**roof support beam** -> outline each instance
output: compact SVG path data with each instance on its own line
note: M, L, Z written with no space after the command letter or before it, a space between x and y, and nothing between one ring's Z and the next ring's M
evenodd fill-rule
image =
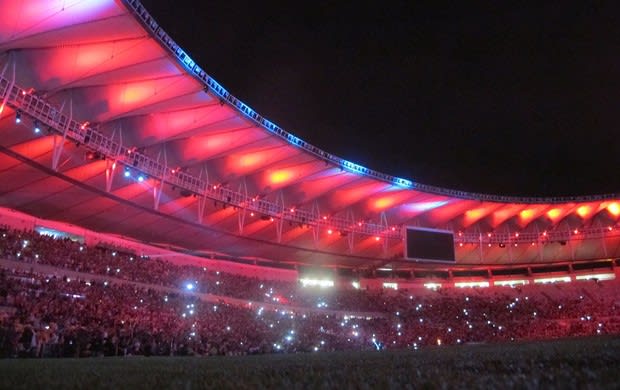
M601 246L603 249L603 251L604 257L608 257L608 250L606 241L605 236L606 235L602 234L600 240L601 238ZM594 223L593 226L598 229L603 230L604 230L604 226L603 228L601 221L597 219Z
M480 230L479 225L476 225L476 230L478 234L479 240L479 261L482 262L484 258L483 249L483 242L482 233Z
M245 224L245 219L247 211L247 209L246 204L243 204L239 213L238 214L238 229L240 235L244 234L243 233L243 229ZM248 198L248 194L246 181L245 176L239 186L239 193L243 194L243 195L246 199Z
M16 71L15 67L16 67L14 58L12 50L9 54L9 59L4 65L1 75L3 79L10 62L12 65L12 77L7 89L3 97L1 106L0 107L0 115L5 107L15 84Z
M70 99L69 110L69 117L63 129L62 136L60 137L54 135L54 142L52 160L52 169L57 172L58 166L66 140L69 127L73 119L73 103ZM64 105L63 101L63 105L58 112L62 112ZM60 142L59 137L61 140Z
M312 226L312 230L314 243L315 248L318 248L319 238L319 234L320 224L315 222ZM313 201L312 212L311 212L314 221L318 221L320 218L320 213L319 206L317 201L315 201L314 203Z
M535 228L537 239L536 244L538 247L538 251L539 261L542 262L543 260L543 246L540 237L540 231L538 225L538 223L535 223Z
M106 192L110 193L112 187L115 171L118 164L118 159L115 157L112 162L110 159L106 158ZM118 156L120 154L120 150L122 146L122 128L119 128L119 141L114 156ZM116 133L116 127L112 133L111 139L114 140Z
M354 250L354 244L355 234L353 230L352 230L347 233L347 241L349 254L352 254ZM351 209L347 209L347 217L346 215L347 221L348 221L350 226L354 224L355 223L354 214L352 210Z
M388 231L389 227L386 214L383 210L380 215L380 224L383 228L384 231ZM388 244L388 237L386 234L386 236L381 239L383 239L382 243L382 247L383 257L387 256Z
M204 192L198 196L198 205L197 216L199 224L202 224L207 200L207 191L209 191L209 178L207 166L203 165L200 172L199 176L199 180L201 180L204 174L205 178L204 179L205 184Z
M156 211L159 210L159 206L164 185L167 174L168 176L167 157L165 148L164 144L163 153L163 160L164 158L163 167L163 171L162 176L158 183L153 186L154 208ZM162 154L161 150L157 157L157 163L159 163L160 158Z
M115 171L117 166L117 162L116 161L106 160L106 168L105 172L106 178L106 192L110 193L114 177Z
M284 191L280 190L276 199L276 204L280 211L280 216L277 220L275 226L276 224L277 242L281 244L282 238L282 232L284 219L283 215L284 211L284 203L283 192Z

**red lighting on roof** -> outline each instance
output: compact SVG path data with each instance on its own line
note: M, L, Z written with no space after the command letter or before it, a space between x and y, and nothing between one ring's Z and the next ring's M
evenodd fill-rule
M554 220L558 218L561 215L562 211L560 208L556 208L552 209L547 212L547 216L551 219Z
M284 183L289 181L293 178L295 173L293 169L288 169L286 170L281 170L274 172L269 175L269 181L274 184Z
M607 209L612 215L616 216L619 216L620 214L620 205L616 202L612 202L614 203L610 203L607 207Z
M577 213L580 217L585 218L592 212L592 207L588 205L582 205L584 206L580 206L577 210Z

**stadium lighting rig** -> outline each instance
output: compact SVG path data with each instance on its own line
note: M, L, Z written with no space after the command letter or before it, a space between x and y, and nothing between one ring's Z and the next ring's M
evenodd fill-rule
M8 96L7 105L16 111L16 121L21 121L23 113L33 118L35 132L40 133L42 124L48 126L51 131L71 140L106 159L125 166L124 174L126 178L133 177L133 170L140 173L135 177L138 182L145 181L148 176L200 197L212 199L247 211L269 216L270 221L278 219L326 230L330 226L338 230L368 236L376 236L400 240L400 228L391 229L386 224L366 222L358 225L352 224L349 219L331 216L322 218L312 210L306 210L296 207L289 207L261 198L251 197L223 186L209 183L205 180L181 170L174 169L174 174L162 164L135 147L124 146L92 127L88 121L79 122L35 94L23 93L23 89L3 77L0 77L0 96Z

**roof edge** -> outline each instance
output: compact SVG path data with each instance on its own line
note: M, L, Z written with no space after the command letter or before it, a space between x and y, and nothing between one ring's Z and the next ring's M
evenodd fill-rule
M286 131L257 112L229 92L194 61L161 27L139 0L120 0L123 4L152 37L193 77L204 85L205 93L209 91L220 98L220 102L228 104L249 120L270 133L316 157L352 173L385 182L406 189L410 189L432 194L463 199L503 203L537 204L550 203L556 204L574 202L578 203L616 199L620 198L620 193L615 193L575 196L536 197L510 196L463 191L424 184L380 172L349 161L321 149Z

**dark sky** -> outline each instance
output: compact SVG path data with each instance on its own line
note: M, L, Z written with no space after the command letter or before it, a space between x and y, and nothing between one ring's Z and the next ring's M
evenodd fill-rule
M422 5L417 2L376 2L372 5L338 2L254 2L174 0L143 0L144 4L161 25L206 71L234 95L283 128L317 146L349 160L383 172L429 184L471 191L510 195L579 195L620 192L620 6L591 4L571 5L560 2L548 5L495 2L473 5L468 2Z

